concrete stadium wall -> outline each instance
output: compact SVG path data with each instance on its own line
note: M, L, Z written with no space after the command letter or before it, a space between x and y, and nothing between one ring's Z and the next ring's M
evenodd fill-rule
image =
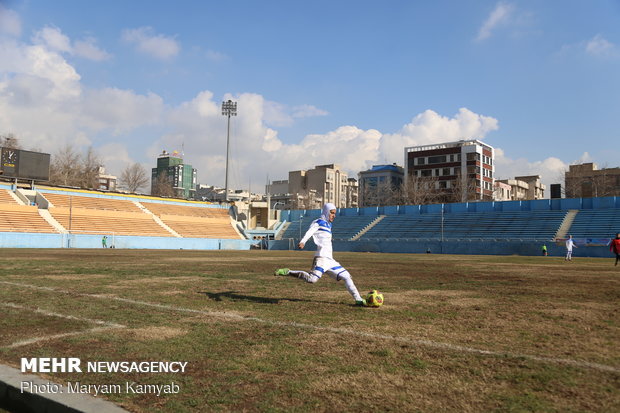
M113 240L110 236L107 243L108 247L114 243L115 248L136 249L179 249L202 250L244 250L249 249L253 242L249 240L223 239L189 238L156 237L115 236ZM71 234L44 234L0 232L0 248L102 248L102 235Z

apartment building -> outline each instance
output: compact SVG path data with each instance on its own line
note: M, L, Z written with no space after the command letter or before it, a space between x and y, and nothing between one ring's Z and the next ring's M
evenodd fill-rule
M439 194L438 201L449 202L463 202L471 200L492 200L494 189L494 148L478 140L462 140L454 142L410 147L405 147L405 184L408 188L413 182L414 190L428 190Z

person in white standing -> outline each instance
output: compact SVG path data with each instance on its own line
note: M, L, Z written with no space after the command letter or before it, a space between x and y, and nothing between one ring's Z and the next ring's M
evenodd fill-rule
M573 248L578 248L575 244L571 234L569 237L566 242L567 254L565 259L566 261L570 261L572 260L572 256Z
M366 306L366 301L359 293L355 285L349 272L333 259L332 238L332 224L335 218L336 212L336 206L331 203L326 203L323 207L321 217L313 221L303 238L300 241L298 245L300 249L304 248L306 242L312 237L317 248L310 273L303 271L296 271L285 268L275 270L274 275L279 276L291 276L304 280L309 283L316 283L326 273L337 281L343 280L348 291L352 295L357 306Z

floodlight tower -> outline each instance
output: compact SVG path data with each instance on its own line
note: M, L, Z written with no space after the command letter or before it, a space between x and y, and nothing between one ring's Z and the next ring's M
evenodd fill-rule
M225 190L225 201L228 201L228 189L229 167L229 149L230 127L230 116L237 116L237 102L233 102L231 99L222 103L222 115L227 116L228 120L227 135L226 162Z

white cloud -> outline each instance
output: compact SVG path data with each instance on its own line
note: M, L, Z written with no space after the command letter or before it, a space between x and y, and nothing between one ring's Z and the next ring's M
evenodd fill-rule
M607 59L620 57L620 48L615 44L609 41L599 34L597 34L592 39L575 43L564 45L553 55L557 57L574 56L587 56L591 58Z
M207 50L205 54L208 59L215 62L221 62L229 59L229 58L226 54L219 52L211 50Z
M618 55L618 48L612 43L606 40L602 35L598 34L596 36L585 43L585 52L589 55L597 57L610 57Z
M381 144L381 157L390 163L395 162L402 163L404 158L403 151L405 147L452 141L457 141L463 139L483 139L488 133L498 129L498 120L494 118L477 114L466 108L461 108L453 118L442 116L432 110L428 110L415 116L410 123L403 126L398 133L384 135Z
M73 53L78 56L94 61L102 61L110 59L111 55L97 46L97 40L91 37L87 37L83 39L75 41L73 47Z
M580 156L581 157L572 163L576 164L585 163L589 163L593 162L593 159L589 153L590 152L585 152Z
M164 109L163 99L155 94L139 95L132 91L113 88L105 88L103 89L93 89L86 92L82 101L81 113L84 118L83 122L90 128L96 130L108 129L116 135L139 127L157 124L161 119Z
M47 26L42 29L36 32L33 37L33 43L46 46L49 50L59 52L71 52L72 49L70 39L65 35L62 32L59 28Z
M60 29L55 27L47 26L33 34L33 43L40 45L51 51L62 53L67 53L95 61L101 61L109 59L111 55L98 47L96 44L96 39L92 37L87 37L81 40L78 40L72 43L69 37L62 33Z
M501 1L497 3L487 19L480 28L476 40L481 41L490 37L493 31L499 26L508 22L515 11L515 5Z
M127 29L123 31L122 37L125 42L136 45L137 50L152 57L162 60L170 59L176 56L180 51L180 47L178 43L174 38L160 34L155 34L153 27L142 27L135 29Z
M535 161L531 161L525 158L513 159L507 157L501 148L495 148L495 179L509 179L517 176L540 175L542 183L547 186L545 195L549 196L550 184L557 183L563 183L564 177L564 173L570 165L555 157L549 157L543 160Z
M0 3L0 33L4 33L13 36L17 37L21 35L21 20L18 14L14 11L6 8Z
M329 114L327 111L318 108L312 105L302 105L300 106L293 107L292 117L297 118L302 118L320 116L325 116Z

